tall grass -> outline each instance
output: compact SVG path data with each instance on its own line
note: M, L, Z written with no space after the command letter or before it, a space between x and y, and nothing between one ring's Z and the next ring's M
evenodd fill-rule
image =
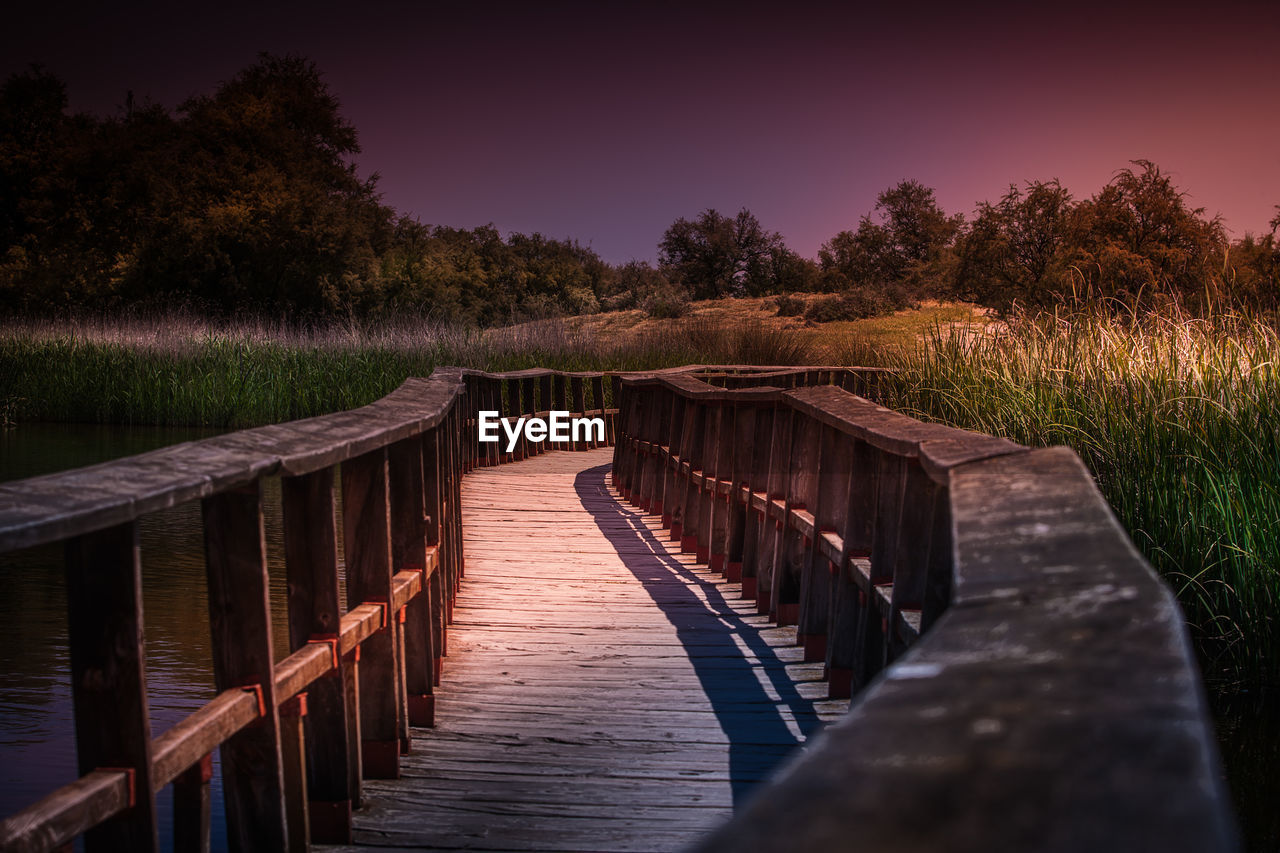
M554 320L489 331L466 330L416 321L307 327L247 321L221 325L182 315L0 324L0 419L243 427L326 413L372 402L411 376L424 376L443 363L496 371L541 366L572 370L649 369L689 363L843 363L897 367L880 385L881 402L915 415L1038 445L1067 444L1078 450L1139 547L1174 587L1187 614L1209 676L1218 680L1268 685L1280 682L1280 419L1280 339L1271 325L1237 318L1117 317L1099 312L980 327L940 326L916 342L914 328L897 347L846 342L834 352L818 350L799 334L759 324L725 325L694 318L606 339L585 336Z
M62 321L9 321L0 326L0 423L22 421L96 422L239 428L321 414L366 404L388 393L409 376L428 376L437 365L454 365L494 371L546 367L568 370L641 370L696 363L800 364L812 358L809 345L789 334L752 324L736 327L717 326L695 318L637 334L602 340L572 331L556 319L484 332L411 320L365 324L354 322L311 327L247 320L223 325L183 314L166 316L100 317Z
M1005 327L937 329L912 352L887 358L899 372L882 385L882 403L915 415L1002 436L1030 445L1068 444L1079 452L1135 542L1177 591L1210 679L1258 686L1276 684L1280 659L1280 373L1280 340L1271 325L1230 316L1212 320L1091 313L1068 317L1050 316Z

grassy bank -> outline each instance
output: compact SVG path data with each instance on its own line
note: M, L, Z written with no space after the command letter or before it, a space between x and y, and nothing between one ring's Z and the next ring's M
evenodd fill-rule
M955 305L858 324L826 324L816 328L768 319L769 305L734 299L731 304L703 306L685 320L627 325L627 317L606 315L478 332L407 321L376 326L336 325L315 329L247 323L216 325L195 318L131 319L68 323L6 323L0 330L0 420L130 423L235 428L292 419L359 406L388 393L408 376L424 376L443 363L497 371L537 366L577 370L654 368L690 363L845 363L896 367L897 376L883 385L884 403L919 416L1007 437L1031 445L1068 444L1081 454L1139 547L1176 589L1211 677L1224 683L1275 684L1280 656L1280 627L1274 614L1280 597L1280 341L1270 326L1231 319L1211 323L1154 317L1119 319L1096 315L1003 325L968 325Z
M1175 590L1185 610L1209 678L1223 686L1276 684L1280 650L1280 373L1280 339L1269 325L1230 318L1209 322L1150 317L1137 319L1087 315L1019 323L997 335L938 331L913 352L887 358L900 372L884 386L883 403L915 415L1010 438L1031 445L1069 444L1080 453L1134 541Z
M727 325L697 317L624 335L596 335L554 320L480 332L418 322L336 325L316 329L253 323L213 324L203 320L168 316L163 318L102 319L76 322L10 322L0 328L0 423L24 421L86 422L239 428L322 414L370 403L394 389L409 376L428 376L437 365L453 365L495 371L545 367L568 370L647 369L694 363L800 364L813 360L819 350L785 329L756 322Z

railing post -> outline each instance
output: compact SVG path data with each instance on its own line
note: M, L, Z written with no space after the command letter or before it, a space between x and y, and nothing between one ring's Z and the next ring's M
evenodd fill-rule
M607 408L619 409L622 396L622 377L616 374L609 376L610 382L610 404L606 404ZM616 445L618 438L619 426L617 421L618 414L606 416L606 424L609 441Z
M797 642L804 643L807 634L799 630L800 607L805 589L804 572L809 563L809 553L813 543L791 524L792 510L803 509L812 514L816 483L813 475L819 463L817 420L788 406L790 434L782 446L785 451L782 461L781 483L785 498L785 508L779 533L772 597L779 625L797 624L798 628Z
M889 613L886 619L886 662L893 662L915 638L904 638L898 627L904 613L913 612L918 619L923 607L930 565L931 539L934 532L934 514L940 489L923 469L918 459L913 458L908 462L905 476L903 508L898 529L898 542L896 558L893 568L893 584Z
M729 520L733 489L733 460L737 432L735 424L736 407L728 401L716 403L716 425L711 453L713 458L714 478L711 483L711 494L708 543L709 549L709 567L713 572L722 574L726 573L726 555L728 550Z
M761 588L760 579L765 562L767 535L772 525L769 518L767 506L758 509L755 504L755 493L763 493L767 499L769 488L773 425L777 415L777 405L771 404L755 408L749 479L750 492L744 520L741 599L759 602L760 592L769 590L767 586Z
M285 562L288 580L289 645L293 652L312 642L333 644L336 652L342 609L339 593L333 468L327 467L311 473L281 480ZM329 844L351 843L351 809L359 800L359 743L348 736L355 697L347 694L348 669L355 655L336 656L336 667L308 687L307 713L302 722L307 733L306 767L310 834L316 842Z
M595 448L602 445L607 445L611 443L611 432L608 426L608 418L606 412L604 392L604 375L596 375L591 378L592 403L591 407L593 411L598 409L600 418L605 424L605 435L603 441L597 440L592 432L591 447Z
M158 850L155 792L152 776L150 723L146 685L140 562L137 523L126 523L67 540L65 554L71 680L79 775L103 768L122 769L131 773L133 807L85 833L86 850Z
M445 494L449 480L445 467L449 457L447 449L448 426L442 426L423 434L422 439L422 456L427 534L427 544L437 546L437 564L429 579L430 626L433 657L431 673L433 686L439 686L446 638L446 606L445 601L446 579L451 567L452 549L446 544L449 539L445 508L449 500ZM434 725L434 696L430 696L430 707L422 710L430 713L431 721L419 725Z
M827 666L829 697L835 699L849 698L854 688L863 686L861 682L854 684L856 637L862 611L860 600L864 595L861 570L852 564L853 560L866 561L870 556L874 533L875 508L878 504L877 452L866 442L848 437L842 440L849 463L849 474L844 516L840 529L843 546L840 563L835 568L835 582L830 604Z
M399 776L401 691L397 683L401 672L396 639L395 614L389 612L392 596L387 453L385 447L342 463L344 549L346 561L348 610L365 603L382 603L383 613L382 626L361 644L359 676L362 770L367 778L395 778Z
M570 380L572 399L572 414L576 417L584 417L586 411L584 381L583 377L573 376ZM574 440L572 446L574 451L582 451L587 449L591 446L586 439Z
M643 512L651 512L661 515L663 498L659 476L661 471L661 462L656 449L661 440L661 416L663 407L659 405L661 390L657 387L645 388L643 399L643 411L640 420L640 438L650 446L639 457L634 479L639 508Z
M224 797L230 850L289 849L275 681L262 507L262 485L260 480L203 499L202 503L215 687L220 691L242 686L260 696L260 719L225 740L221 748Z
M674 458L679 454L680 440L683 429L683 420L685 409L684 398L664 390L658 396L657 404L663 409L666 426L662 439L668 450L666 456L659 459L663 498L661 510L661 524L664 529L672 529L677 507L681 505L682 497L682 485L674 465Z
M694 482L693 473L700 468L701 453L703 406L692 399L686 399L685 416L681 441L681 474L685 480L682 490L683 494L679 507L680 519L673 518L672 539L679 539L681 552L696 554L697 542L699 499L699 489Z
M207 754L199 761L181 773L173 782L174 848L177 853L207 853L211 848L211 784L213 773L212 754Z
M886 654L887 613L882 614L879 588L892 583L899 544L899 531L904 507L907 460L903 457L880 450L877 471L877 503L875 509L872 544L867 576L855 574L855 581L860 583L859 598L859 613L855 633L854 684L861 687L885 666Z
M752 482L751 467L754 455L755 424L757 407L749 404L736 404L734 415L733 451L728 470L729 494L725 554L725 575L728 582L741 583L743 579L743 565L748 519L751 513L750 492L743 500L742 485Z
M627 387L620 400L620 409L619 414L620 424L619 433L626 438L615 447L615 470L613 476L615 485L623 499L631 501L635 482L634 474L639 464L638 454L639 428L639 399L642 392L638 386L632 385Z
M790 450L793 409L779 404L775 411L772 428L763 547L760 556L757 613L766 614L778 624L789 624L779 620L778 595L782 574L780 565L784 557L784 531L786 524L786 511L789 507L787 490L790 471L788 457Z
M306 774L304 723L307 712L307 691L302 692L283 701L279 707L279 724L287 822L290 853L306 853L310 848L308 793Z
M418 726L432 726L434 718L434 664L431 581L427 573L428 518L426 512L423 441L420 435L399 441L390 446L388 459L392 521L392 563L394 571L417 571L422 577L421 591L406 604L403 622L396 620L403 637L407 723ZM408 752L408 733L406 728L401 751Z
M847 509L844 500L848 493L849 459L847 455L848 444L834 428L814 421L817 434L811 437L818 445L817 451L816 480L811 486L814 522L814 541L809 545L803 571L801 589L801 610L798 623L798 643L804 646L805 662L825 662L829 637L833 566L820 547L820 540L824 532L836 532Z

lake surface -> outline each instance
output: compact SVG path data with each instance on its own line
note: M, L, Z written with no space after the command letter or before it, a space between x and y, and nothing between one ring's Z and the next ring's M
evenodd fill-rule
M0 617L6 627L6 641L0 644L0 816L7 815L77 777L69 679L62 547L55 545L0 555ZM214 696L199 502L194 502L144 517L140 523L147 672L153 737L161 733ZM1222 752L1250 850L1280 850L1280 775L1274 771L1280 759L1280 703L1258 697L1217 696L1214 702ZM0 482L96 463L218 433L212 430L61 424L27 424L0 432ZM265 522L277 660L287 651L285 587L278 478L266 479ZM220 775L215 773L213 784L213 847L226 848ZM168 847L172 829L171 798L167 788L159 796L162 843Z
M62 546L57 544L0 555L0 617L6 627L6 641L0 644L0 815L7 815L77 777L69 673ZM140 521L147 679L153 737L158 735L214 696L200 509L198 501L143 517ZM211 430L58 424L32 424L0 431L0 482L99 462L216 434ZM287 652L285 586L278 478L267 478L265 524L270 569L275 651L278 660ZM226 847L220 774L215 773L213 784L213 840L215 849ZM167 788L159 799L162 839L170 839L172 830L172 801Z

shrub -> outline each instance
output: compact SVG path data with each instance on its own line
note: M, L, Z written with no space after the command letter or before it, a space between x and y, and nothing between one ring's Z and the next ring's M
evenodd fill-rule
M785 294L777 297L776 301L777 309L777 316L784 317L795 317L804 315L808 301L791 293L790 295Z
M684 291L673 286L668 286L656 290L645 299L643 308L649 316L656 319L673 319L681 317L687 313L689 306L689 300L687 295Z

